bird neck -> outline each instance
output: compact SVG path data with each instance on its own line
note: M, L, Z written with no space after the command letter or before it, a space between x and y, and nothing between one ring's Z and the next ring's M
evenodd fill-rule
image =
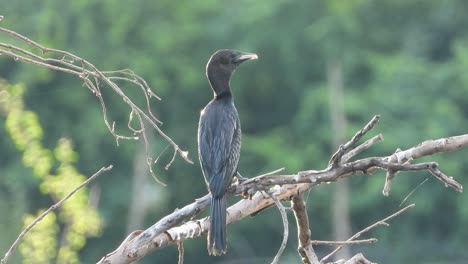
M218 100L223 99L232 99L232 95L230 91L226 91L219 94L214 93L216 94L214 94L214 98Z
M216 98L227 97L231 96L230 81L230 75L229 77L221 78L224 76L219 76L215 78L212 78L208 77L211 87L214 93L214 97Z

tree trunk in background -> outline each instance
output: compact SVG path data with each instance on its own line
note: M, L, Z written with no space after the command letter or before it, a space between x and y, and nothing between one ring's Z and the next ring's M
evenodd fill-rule
M341 62L332 60L329 60L327 64L327 78L329 90L329 101L332 129L334 133L333 144L333 150L335 150L344 142L347 123L344 111L344 93ZM332 203L332 209L334 240L347 240L351 235L351 231L348 199L349 193L348 181L346 180L336 182ZM350 248L345 246L344 248L335 255L335 259L349 259L351 256Z
M127 223L127 233L133 232L133 231L138 229L142 229L143 223L146 213L146 208L145 189L146 179L148 172L148 168L146 162L146 153L144 141L140 140L139 146L134 157L133 165L132 186L132 193L128 216Z

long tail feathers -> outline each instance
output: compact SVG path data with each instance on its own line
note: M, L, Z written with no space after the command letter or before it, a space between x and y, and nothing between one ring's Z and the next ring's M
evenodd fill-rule
M210 221L210 230L208 236L208 253L211 255L218 256L226 253L227 247L226 237L227 233L226 228L226 201L224 196L220 198L212 198L211 204Z

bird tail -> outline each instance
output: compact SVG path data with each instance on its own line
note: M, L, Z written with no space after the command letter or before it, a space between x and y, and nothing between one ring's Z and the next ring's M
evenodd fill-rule
M226 226L226 201L225 196L218 198L213 196L211 201L210 224L210 230L208 236L208 253L211 255L218 256L226 253L227 246L226 239L226 233L227 235Z

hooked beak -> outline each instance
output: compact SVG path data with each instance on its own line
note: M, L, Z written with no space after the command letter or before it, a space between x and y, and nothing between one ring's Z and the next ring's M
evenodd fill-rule
M258 59L258 55L254 53L241 53L236 57L235 57L233 61L238 64L248 60L254 60Z

